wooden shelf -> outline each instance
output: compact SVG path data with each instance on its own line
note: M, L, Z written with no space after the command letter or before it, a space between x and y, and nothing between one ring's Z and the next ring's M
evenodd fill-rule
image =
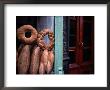
M69 47L69 50L67 51L75 51L76 49L76 47Z

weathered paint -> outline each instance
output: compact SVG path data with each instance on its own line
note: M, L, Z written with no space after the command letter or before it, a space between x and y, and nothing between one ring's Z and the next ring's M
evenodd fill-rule
M63 17L61 16L55 16L55 58L54 69L54 73L57 74L63 74Z

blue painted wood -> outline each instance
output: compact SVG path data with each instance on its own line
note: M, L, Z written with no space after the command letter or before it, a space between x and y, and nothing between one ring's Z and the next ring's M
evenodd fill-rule
M63 74L63 17L61 16L55 16L55 58L54 69L54 73L57 74Z

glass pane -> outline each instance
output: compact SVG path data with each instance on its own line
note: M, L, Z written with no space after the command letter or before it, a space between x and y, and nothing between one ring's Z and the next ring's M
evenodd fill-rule
M83 61L87 61L91 59L91 50L89 49L83 49Z
M91 23L84 22L84 27L83 38L84 46L89 46L91 43L91 35L92 27Z
M70 32L69 33L73 35L77 34L76 33L76 26L77 28L76 21L71 19L70 20Z
M70 61L69 62L70 64L75 63L75 58L76 56L74 51L70 51L69 54L70 60L69 58Z
M74 36L69 36L69 47L74 47L76 44L76 37Z
M77 24L76 20L70 19L69 28L70 28L69 31L69 47L75 47L76 45L76 34Z

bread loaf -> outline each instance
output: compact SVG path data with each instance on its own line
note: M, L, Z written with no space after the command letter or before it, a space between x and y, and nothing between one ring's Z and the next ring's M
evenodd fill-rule
M18 57L20 53L21 52L23 47L24 47L24 44L20 44L18 48Z
M38 31L37 33L37 31L33 26L29 25L25 25L21 26L21 27L17 29L17 36L20 41L22 41L22 43L28 44L32 44L37 38ZM30 36L28 37L24 34L29 33L30 33Z
M31 61L30 70L29 69L30 73L31 74L37 74L38 72L40 59L40 47L38 47L36 46L38 45L34 46L31 57Z
M18 73L17 68L18 68L17 64L18 66L18 53L16 49L16 73Z
M46 48L42 53L41 57L39 70L39 74L44 74L46 70L46 67L48 59L48 50Z
M53 51L49 51L48 58L48 60L46 70L47 74L51 73L53 67L54 59L54 55Z
M40 74L45 74L45 72L44 63L42 62L40 62L39 73Z
M18 53L16 49L16 64L18 60Z
M18 61L18 73L21 74L26 74L29 68L30 60L30 46L29 45L25 45L22 49L19 56Z
M44 64L45 69L47 64L48 58L48 51L49 50L45 49L42 54L41 58L41 62L45 63Z

